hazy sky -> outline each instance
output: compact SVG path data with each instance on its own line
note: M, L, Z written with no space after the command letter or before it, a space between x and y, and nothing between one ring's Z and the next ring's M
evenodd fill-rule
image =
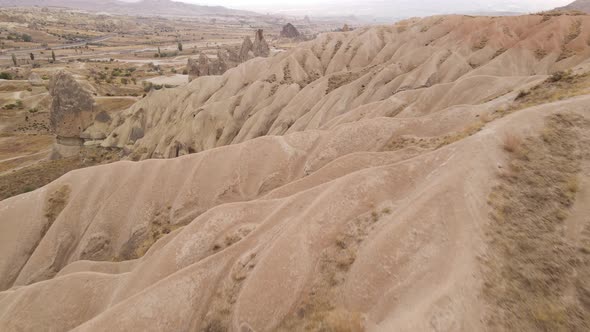
M558 6L562 6L574 0L364 0L285 0L281 1L273 0L180 0L189 3L212 5L220 5L232 8L252 10L264 13L266 12L292 14L327 15L351 15L396 16L412 16L462 12L483 11L505 11L532 12L550 9Z

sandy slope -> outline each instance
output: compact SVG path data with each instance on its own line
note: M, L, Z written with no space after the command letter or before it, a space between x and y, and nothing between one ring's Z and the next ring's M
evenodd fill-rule
M572 40L579 54L556 63L563 39L575 19L590 25L590 18L564 16L545 21L539 16L510 18L435 17L394 26L342 34L330 34L293 51L267 60L255 59L219 77L201 78L182 88L152 94L130 108L108 140L108 144L127 146L132 129L141 125L146 137L135 142L134 151L144 148L146 155L174 155L183 149L202 152L165 160L126 161L74 171L41 189L0 202L0 330L61 331L271 331L316 330L339 331L475 331L487 329L480 258L488 252L486 233L490 210L488 198L501 173L509 167L509 155L502 146L505 135L541 136L548 115L566 112L588 118L588 94L495 117L493 111L509 107L520 89L543 81L547 72L584 63L588 56L588 28L581 29L580 42ZM326 94L331 76L348 83ZM313 68L323 77L301 87ZM568 222L583 227L586 222L576 211ZM547 47L545 60L535 60L536 47ZM484 35L489 38L485 48L472 50ZM341 71L347 67L360 75L353 80ZM502 46L508 50L493 60L488 59ZM262 80L272 73L276 74L275 84ZM276 83L288 80L267 98ZM470 136L474 124L483 129ZM441 65L439 56L452 52ZM420 46L436 36L430 46ZM482 118L494 120L484 125ZM270 133L279 135L254 138Z

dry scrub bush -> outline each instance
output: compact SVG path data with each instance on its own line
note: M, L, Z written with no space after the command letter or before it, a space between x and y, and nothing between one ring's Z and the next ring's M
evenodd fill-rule
M512 133L508 133L504 136L503 140L503 144L502 145L504 150L511 153L518 151L521 146L522 142L522 139L518 136Z

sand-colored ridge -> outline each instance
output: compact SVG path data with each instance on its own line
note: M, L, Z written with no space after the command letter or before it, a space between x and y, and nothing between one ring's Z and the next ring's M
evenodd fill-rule
M356 30L352 32L322 34L315 40L304 43L294 49L277 55L268 60L258 58L247 62L221 76L200 78L185 87L154 92L115 119L111 135L103 142L104 146L128 147L142 152L140 158L157 157L172 157L245 141L263 135L281 135L291 132L322 128L341 115L355 112L369 105L381 116L390 116L390 102L397 103L403 116L415 116L461 104L476 104L522 87L533 79L581 64L590 54L588 27L590 20L587 16L555 16L545 21L540 14L516 17L494 17L443 16L403 22L390 26ZM134 129L143 131L141 136L131 135ZM562 59L565 49L570 56Z
M576 41L588 37L588 16L556 16L546 20L540 15L502 18L447 16L405 21L393 26L326 34L268 59L255 58L219 76L200 77L183 87L152 92L113 120L111 135L102 144L129 148L131 159L148 159L138 162L124 161L72 171L41 189L0 201L0 330L111 331L479 331L493 328L488 319L498 304L486 295L485 259L497 253L488 236L495 224L490 198L513 165L515 148L507 148L506 137L516 136L541 142L552 118L568 116L583 124L590 121L590 96L585 89L590 49ZM580 181L563 212L563 222L573 229L590 229L575 201L590 190L587 181ZM565 42L577 54L557 62ZM590 260L582 255L576 267L586 274ZM570 286L583 295L588 284L571 282ZM575 69L552 83L554 71ZM587 145L576 143L577 154L588 156ZM566 36L579 21L580 33L573 39ZM541 60L534 53L539 47L548 51ZM584 126L577 127L583 137L588 133ZM571 144L570 136L563 135L564 144ZM575 93L561 93L574 86Z

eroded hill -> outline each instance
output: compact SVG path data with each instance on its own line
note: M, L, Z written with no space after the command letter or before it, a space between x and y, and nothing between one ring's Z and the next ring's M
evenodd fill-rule
M184 87L153 92L114 119L110 134L102 145L125 148L133 159L180 157L121 162L74 171L38 190L0 202L0 330L151 331L174 330L223 331L375 331L584 330L589 328L590 225L586 217L590 174L589 16L530 16L502 18L447 16L408 21L395 25L326 35L268 59L253 59L219 76L200 77Z

